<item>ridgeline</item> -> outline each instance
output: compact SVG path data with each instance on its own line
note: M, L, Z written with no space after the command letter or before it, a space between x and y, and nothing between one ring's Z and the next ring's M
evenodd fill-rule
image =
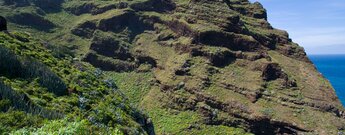
M0 133L9 134L126 134L243 134L337 134L345 130L345 118L344 109L330 84L316 69L306 55L304 49L290 39L286 31L273 28L267 20L267 12L259 2L252 3L247 0L5 0L0 3L0 32L0 51Z

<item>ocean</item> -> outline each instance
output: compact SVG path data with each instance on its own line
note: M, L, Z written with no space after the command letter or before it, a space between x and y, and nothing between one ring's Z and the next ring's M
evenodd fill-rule
M344 106L345 106L345 54L343 55L309 55L309 57L313 62L317 68L331 83L335 89L338 97Z

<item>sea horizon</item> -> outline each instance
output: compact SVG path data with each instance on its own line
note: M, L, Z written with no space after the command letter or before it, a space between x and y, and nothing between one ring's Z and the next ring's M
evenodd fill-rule
M334 55L332 56L337 55L345 55L345 54L307 54L307 56L313 56L317 55L326 56L331 56Z
M318 70L325 78L329 80L335 90L338 97L341 103L345 106L345 58L345 54L312 54L314 55L309 54L308 56L309 58L314 64Z

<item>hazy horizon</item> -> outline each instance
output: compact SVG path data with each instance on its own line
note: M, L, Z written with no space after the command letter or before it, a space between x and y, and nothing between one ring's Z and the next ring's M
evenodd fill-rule
M276 28L288 31L293 41L304 47L308 55L321 54L345 54L345 1L341 0L334 0L330 1L322 0L305 1L297 0L290 0L286 1L282 0L249 0L253 2L258 1L264 5L267 10L268 14L268 19L272 26Z

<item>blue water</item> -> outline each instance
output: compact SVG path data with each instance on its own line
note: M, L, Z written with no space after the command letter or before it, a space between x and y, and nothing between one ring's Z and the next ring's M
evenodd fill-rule
M338 97L344 106L345 104L345 55L310 55L309 57L313 62L316 66L319 71L329 80L335 89Z

